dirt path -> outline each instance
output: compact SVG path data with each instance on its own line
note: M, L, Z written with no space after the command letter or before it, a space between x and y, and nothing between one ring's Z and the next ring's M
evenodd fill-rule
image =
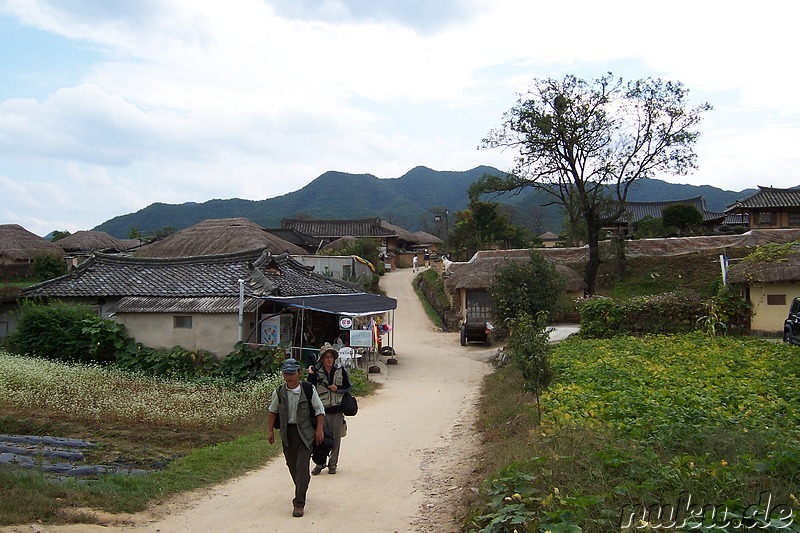
M150 533L275 531L286 532L329 531L368 532L451 531L455 497L470 486L468 457L477 450L472 431L473 411L482 377L491 369L485 361L496 349L479 346L460 347L457 333L442 333L433 328L411 287L412 271L408 269L388 273L380 282L387 294L399 300L395 314L393 343L399 364L389 367L382 389L372 397L360 399L358 416L348 419L348 435L343 439L338 474L329 476L326 471L312 479L304 518L291 518L293 486L282 456L265 467L223 485L179 497L139 515L109 519L103 526L35 526L29 529L21 527L13 531L70 532L80 533L136 530Z

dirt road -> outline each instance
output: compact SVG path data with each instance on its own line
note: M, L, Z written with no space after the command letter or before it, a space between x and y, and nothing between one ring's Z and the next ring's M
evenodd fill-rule
M223 485L180 497L139 515L109 519L103 526L20 527L14 531L89 532L109 531L178 532L296 532L321 531L375 532L452 531L453 501L461 490L469 490L468 456L475 451L476 441L470 428L481 379L491 368L485 361L496 349L479 346L460 347L457 333L437 332L427 318L411 286L412 272L408 268L386 274L380 282L386 293L399 301L395 312L393 345L399 364L388 367L382 388L372 397L359 399L359 415L348 419L348 435L343 439L337 475L329 475L326 471L312 479L304 518L291 517L293 486L282 456L265 467Z

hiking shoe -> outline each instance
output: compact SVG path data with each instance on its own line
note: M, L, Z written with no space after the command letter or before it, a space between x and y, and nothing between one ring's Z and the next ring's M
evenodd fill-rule
M293 510L292 515L294 517L302 517L304 514L304 509L301 507L295 506Z
M326 466L327 465L316 465L311 472L311 475L315 476L321 473L322 471ZM334 471L335 473L335 469L334 467Z
M336 474L337 470L337 467L335 466L330 466L329 469L329 474Z

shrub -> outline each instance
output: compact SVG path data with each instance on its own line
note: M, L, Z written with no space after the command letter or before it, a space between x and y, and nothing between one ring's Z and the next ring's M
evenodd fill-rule
M542 253L536 250L532 250L529 261L518 261L506 259L497 270L488 292L495 306L495 314L498 324L503 325L509 319L526 314L534 317L541 311L546 312L548 316L552 316L558 307L563 295L564 279L557 271L554 263L546 259Z
M62 275L67 272L66 265L63 259L58 255L49 253L38 254L33 257L33 271L35 276L42 281L51 279Z
M699 328L698 319L708 315L704 302L694 293L665 293L660 295L639 297L623 301L604 298L591 298L581 306L581 336L587 338L608 338L620 335L664 334L688 332Z
M263 378L263 376L272 374L280 370L280 366L285 357L285 352L280 348L247 344L240 342L235 345L234 350L218 363L217 376L229 378L235 381L244 381Z
M90 362L107 363L113 359L116 335L111 331L118 326L114 322L97 317L92 309L86 306L72 305L57 302L47 305L35 302L25 302L21 304L16 330L9 338L9 345L15 352L68 362Z

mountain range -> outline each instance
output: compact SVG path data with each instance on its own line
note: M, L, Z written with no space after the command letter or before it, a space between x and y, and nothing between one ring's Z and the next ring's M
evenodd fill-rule
M120 238L128 238L133 227L143 234L153 234L165 228L183 229L207 219L218 218L244 217L266 228L278 228L283 218L344 219L358 219L376 217L411 231L423 230L435 234L442 234L440 223L434 221L434 214L448 211L450 225L455 221L453 213L464 209L469 203L467 192L470 185L485 174L505 174L493 167L480 166L467 171L437 171L419 165L399 178L381 179L369 174L354 174L332 171L326 172L299 190L280 196L263 200L215 199L201 203L191 202L176 204L155 203L136 212L115 217L93 228ZM756 191L752 188L736 192L705 185L674 184L655 179L641 179L629 191L629 201L670 201L704 196L708 210L720 212L738 200ZM530 188L519 194L507 194L490 200L501 203L514 222L526 225L536 232L551 231L557 233L562 229L564 218L560 206L548 205L552 199L545 193Z

